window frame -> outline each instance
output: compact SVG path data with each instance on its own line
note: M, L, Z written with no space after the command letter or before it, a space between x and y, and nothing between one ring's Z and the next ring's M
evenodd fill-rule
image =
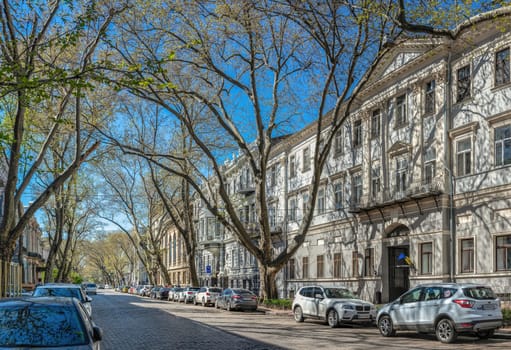
M374 248L366 248L364 252L364 276L367 277L373 276L374 272Z
M493 128L494 134L494 151L495 167L503 167L511 164L511 151L508 153L508 157L506 160L506 145L507 143L510 151L511 149L511 124L505 124L503 125L497 126ZM497 133L499 129L508 129L509 136L507 138L504 134L504 137L497 139ZM500 144L500 156L499 158L497 148ZM500 157L500 162L499 160Z
M511 235L506 235L496 236L494 241L495 253L495 271L511 271ZM504 258L502 262L503 268L499 268L499 256L503 251L504 255ZM499 248L499 239L506 239L509 241L503 243L501 248Z
M420 253L420 274L423 275L432 275L433 271L433 252L434 248L433 246L433 242L422 242L424 243L420 243L419 247ZM429 251L425 251L425 247L429 247L427 246L431 247Z
M317 255L316 258L316 268L317 266L316 276L317 278L321 278L325 277L324 274L324 255Z
M333 277L336 278L342 278L342 253L334 253L334 258L333 265L334 263L333 270Z
M472 94L471 90L472 86L471 65L467 64L457 69L456 74L456 103L460 103L465 101L471 98Z
M302 256L302 278L305 279L309 278L309 265L308 256L304 256L303 258Z
M424 86L424 114L427 115L431 115L435 113L436 111L436 83L435 78L431 80L427 81Z
M456 157L456 176L465 176L473 174L473 144L471 135L465 135L467 136L457 138L455 141L456 151L455 155ZM467 142L471 143L469 149L462 149L460 152L460 146L463 142ZM460 163L460 156L464 157ZM467 161L469 169L467 172ZM463 164L463 166L459 165Z
M302 168L302 172L307 172L311 170L311 160L310 149L311 148L307 147L302 150L302 159L303 163Z
M320 215L324 215L326 212L326 193L325 188L319 188L317 194L317 203L316 201L317 209L317 214Z
M357 148L362 146L363 142L362 122L362 120L360 119L356 119L353 123L353 147Z
M511 52L510 47L505 47L495 52L495 63L494 67L495 71L494 80L495 87L500 87L509 84L511 81ZM499 59L499 54L503 53L507 51L507 55L505 55L505 59ZM502 75L498 75L501 71ZM500 76L503 77L499 79Z
M294 258L290 258L288 262L288 278L291 279L296 279L296 263Z
M334 155L336 156L340 155L344 153L344 148L343 129L342 127L336 132L334 140Z
M359 264L359 255L358 251L353 251L352 254L352 277L360 277Z
M333 184L334 198L334 208L337 212L343 208L343 186L342 182L336 182Z
M294 155L290 155L289 162L289 176L290 178L294 178L297 176L296 159L296 155L292 154Z
M371 139L377 139L380 137L381 133L381 109L376 109L372 111L371 120Z
M474 273L475 263L475 244L473 236L472 238L467 238L461 239L459 244L460 248L460 273ZM471 242L472 245L468 248L464 247L464 243ZM468 257L468 261L469 267L465 270L465 264ZM469 253L467 258L465 253Z
M352 186L351 184L352 191L350 200L351 204L356 205L360 204L363 194L363 181L361 172L357 172L352 174Z
M407 106L407 93L396 96L395 101L395 124L394 122L395 129L401 128L407 125L408 125Z

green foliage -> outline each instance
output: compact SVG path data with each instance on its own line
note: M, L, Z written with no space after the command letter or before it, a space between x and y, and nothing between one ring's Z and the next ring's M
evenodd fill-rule
M290 310L292 305L292 300L288 299L265 299L263 302L263 306L273 309L288 310Z
M77 284L81 284L84 280L84 279L81 275L76 272L71 272L70 276L71 280L72 283Z
M502 310L503 318L503 322L505 326L507 326L511 325L511 308L503 308Z

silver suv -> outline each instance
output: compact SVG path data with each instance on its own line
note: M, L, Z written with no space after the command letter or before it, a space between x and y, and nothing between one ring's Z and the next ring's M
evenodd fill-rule
M440 284L428 284L420 285L410 290L393 302L386 305L379 310L377 317L377 323L380 333L386 337L395 335L396 330L415 330L421 332L434 332L438 340L444 343L450 343L456 340L458 333L472 333L481 338L487 338L492 336L495 330L502 326L503 319L500 304L500 300L496 298L491 288L483 285L475 284L438 283Z
M372 303L358 299L349 289L336 287L330 288L319 286L309 286L300 288L295 297L292 306L295 322L303 322L305 318L313 318L326 320L329 326L333 328L338 326L342 323L348 322L351 323L365 323L369 324L373 323L376 318L376 308Z
M202 306L213 305L214 305L217 297L222 294L222 289L217 287L210 287L204 286L206 287L201 287L200 289L195 296L193 301L194 305L201 304Z

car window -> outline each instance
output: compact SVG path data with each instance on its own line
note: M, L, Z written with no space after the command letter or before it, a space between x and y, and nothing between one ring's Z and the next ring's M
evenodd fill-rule
M415 289L407 293L401 297L401 303L408 303L417 302L420 300L422 289L420 288L416 289Z
M305 297L313 297L312 291L313 293L313 288L309 288L309 287L307 288L303 288L300 292L301 295Z
M89 342L86 331L83 326L76 309L72 306L54 305L45 305L36 303L31 305L11 307L4 307L0 308L0 344L11 347L20 346L24 347L28 344L37 347L55 347L64 346L83 345Z
M443 288L442 294L441 298L443 299L452 297L457 291L457 289L455 288Z
M327 298L336 298L353 299L357 298L350 290L343 288L325 288L324 291Z
M316 296L324 297L324 294L322 289L317 287L315 287L313 291L313 297L318 297Z
M74 297L83 302L85 300L82 293L80 288L53 288L46 287L42 288L38 288L37 287L33 294L35 297L47 296Z
M441 298L442 292L442 288L440 287L425 287L424 290L424 299L425 301L432 300L436 300Z
M494 291L490 288L482 286L477 286L479 287L471 287L463 288L463 293L468 297L481 300L495 299Z
M222 291L222 289L220 288L210 288L210 292L221 293Z

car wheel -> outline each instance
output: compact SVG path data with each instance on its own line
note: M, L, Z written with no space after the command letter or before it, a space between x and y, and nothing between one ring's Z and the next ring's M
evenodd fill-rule
M327 317L327 321L328 325L332 328L337 328L339 325L339 316L337 311L333 309L332 309L328 312Z
M449 319L441 319L437 324L436 329L436 333L437 339L443 343L450 343L454 342L457 337L457 334L452 321Z
M294 318L296 322L303 322L304 320L302 309L300 306L296 306L294 310L293 309Z
M394 336L396 332L393 326L393 324L392 319L387 315L383 315L378 321L378 328L381 334L385 337L389 337Z
M492 330L488 330L482 331L477 332L476 335L481 339L487 339L493 336L495 332L495 331L493 328Z

